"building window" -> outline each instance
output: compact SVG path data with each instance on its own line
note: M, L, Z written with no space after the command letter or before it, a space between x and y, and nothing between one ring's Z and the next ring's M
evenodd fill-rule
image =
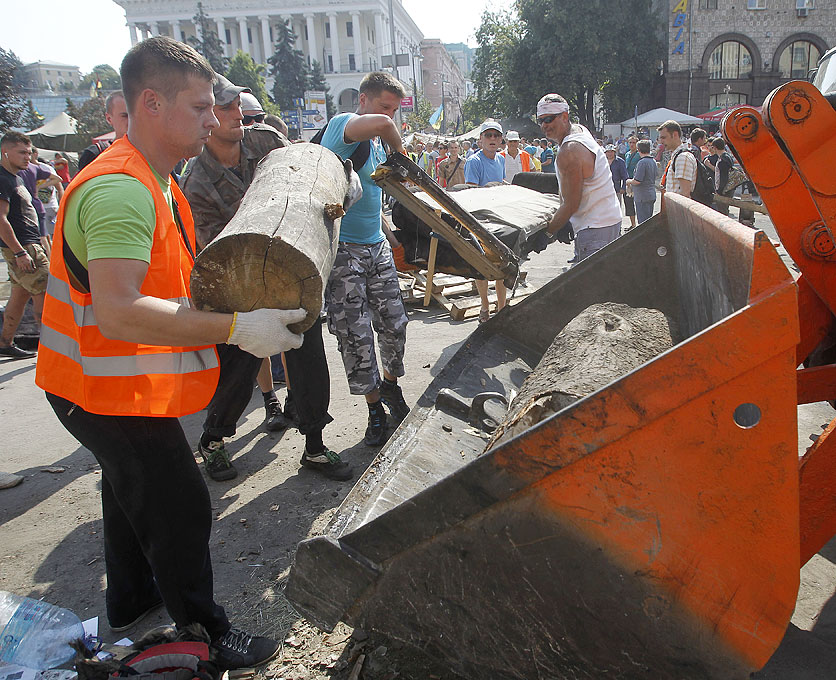
M806 10L815 9L815 0L796 0L796 10Z
M325 23L325 36L326 38L330 38L331 34L330 20Z
M352 71L357 71L356 66L355 55L353 54L349 54L348 56L349 66L349 70Z
M308 31L307 23L304 27L304 37L307 42L309 40Z
M249 44L252 44L253 42L252 36L252 32L250 28L247 28L247 39Z
M353 23L352 21L348 21L347 23L346 21L346 33L347 37L353 37Z
M812 69L816 67L817 63L821 56L820 50L812 43L808 41L799 40L792 43L785 48L781 54L779 60L779 70L782 78L806 79L808 72Z
M705 9L714 10L718 9L718 0L699 0L699 9Z
M752 10L761 10L766 9L766 0L747 0L747 9Z
M749 103L748 102L747 94L730 92L728 93L723 93L710 95L709 101L710 109L725 108Z
M231 45L231 36L230 29L225 29L225 37L226 43L227 45Z
M749 50L742 44L736 41L726 41L719 45L711 54L708 67L709 79L737 79L750 77L752 73L752 59Z
M269 36L271 44L276 41L275 40L274 35L274 30L272 25L270 25L269 28Z

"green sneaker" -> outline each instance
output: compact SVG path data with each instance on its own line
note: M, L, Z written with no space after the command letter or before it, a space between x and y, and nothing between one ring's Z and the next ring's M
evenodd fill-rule
M344 481L350 479L353 474L351 467L340 459L339 454L326 448L322 452L312 455L305 451L301 459L301 465L317 471L331 479Z
M216 481L225 481L230 480L236 477L238 473L232 464L228 453L225 448L223 440L209 442L209 444L204 446L202 442L199 445L199 452L205 462L205 466L210 478Z

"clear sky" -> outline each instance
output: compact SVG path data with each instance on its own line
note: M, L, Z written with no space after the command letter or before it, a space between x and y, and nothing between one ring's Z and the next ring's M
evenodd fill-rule
M96 65L106 63L117 69L125 52L130 48L129 34L125 24L124 10L111 0L40 0L27 10L26 4L16 3L14 11L5 13L0 25L0 47L14 51L24 64L39 60L60 62L79 66L83 73L88 72ZM403 0L403 4L427 38L439 38L445 42L466 42L475 47L474 35L483 10L492 0Z

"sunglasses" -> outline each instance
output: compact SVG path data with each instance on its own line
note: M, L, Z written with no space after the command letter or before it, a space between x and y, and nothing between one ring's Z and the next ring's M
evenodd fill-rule
M537 119L537 122L540 126L552 123L558 116L558 114L554 114L556 115L551 115L542 117Z
M253 116L249 115L243 115L242 123L245 125L249 125L255 122L259 123L264 122L265 116L267 114L258 114Z

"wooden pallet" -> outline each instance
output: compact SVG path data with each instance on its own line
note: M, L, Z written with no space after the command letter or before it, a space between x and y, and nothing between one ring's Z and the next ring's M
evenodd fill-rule
M446 274L435 275L429 288L429 295L427 295L428 281L428 273L423 270L407 274L400 273L401 291L406 302L414 302L423 301L423 306L428 306L434 300L449 313L452 319L458 321L478 316L481 305L481 301L476 288L475 279ZM516 304L530 293L518 287L514 299L509 299L507 304ZM492 307L496 302L495 283L489 282L489 300ZM519 286L525 286L526 272L521 272Z

